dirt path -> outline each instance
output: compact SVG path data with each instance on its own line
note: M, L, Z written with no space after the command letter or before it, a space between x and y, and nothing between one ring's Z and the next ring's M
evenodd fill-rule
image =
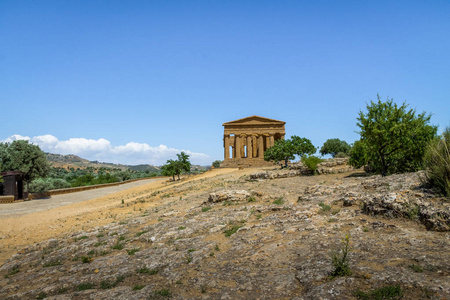
M141 180L114 186L101 188L61 195L56 195L46 199L38 199L30 201L0 205L0 219L16 217L47 210L76 203L94 199L132 188L138 187L159 180L166 180L164 179L149 179L145 180Z
M194 181L229 173L236 172L238 169L217 169L198 175L185 178L180 182L169 184L167 180L151 180L147 182L142 181L134 182L129 185L114 186L110 189L119 189L106 194L107 191L91 190L72 194L67 198L57 200L54 195L54 204L46 204L50 199L2 205L0 209L0 265L17 252L29 245L67 234L109 224L136 213L134 204L140 196L167 189L189 181ZM19 204L21 208L12 208L10 207ZM5 215L9 208L12 214ZM105 193L102 197L99 193ZM35 205L34 210L30 207ZM82 194L87 196L80 196Z

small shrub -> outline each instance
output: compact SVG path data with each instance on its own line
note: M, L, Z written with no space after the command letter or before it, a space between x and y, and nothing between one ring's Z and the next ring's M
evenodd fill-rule
M236 233L238 229L239 229L244 226L242 225L235 225L231 227L231 228L224 231L226 237L230 237L232 234Z
M13 275L18 273L19 271L20 273L20 266L18 265L14 265L16 266L13 266L11 270L3 277L8 278Z
M202 212L206 212L212 209L211 207L203 207L202 210Z
M220 251L219 245L217 244L216 244L214 249L216 250L214 251Z
M62 265L62 262L59 260L52 260L54 261L50 261L44 264L43 267L50 267Z
M82 283L78 285L76 289L79 291L88 290L88 289L92 289L94 288L94 284L90 283Z
M179 229L177 230L183 230L187 228L183 226L181 226L177 228Z
M322 202L321 201L318 205L322 208L319 210L319 214L323 214L329 212L331 210L331 206L328 205Z
M250 197L246 200L249 202L255 202L256 201L255 197Z
M273 204L280 205L284 204L284 201L282 197L279 198L274 201L273 200Z
M212 164L213 167L215 168L219 168L222 161L218 160L215 160Z
M358 299L366 300L370 300L397 299L401 299L403 296L403 292L400 286L398 285L390 285L382 287L381 287L369 292L360 291L360 290L356 291L354 294Z
M351 275L351 271L349 267L348 252L349 254L350 248L349 246L350 238L349 234L346 234L346 235L343 240L342 240L340 249L332 252L331 256L334 269L331 274L331 277L339 277L344 276Z
M112 249L117 250L122 250L124 246L124 245L118 242L116 244L112 246Z
M147 230L146 230L136 233L136 237L138 237L150 231Z
M48 296L47 295L45 292L41 291L36 297L36 299L44 299Z
M129 255L133 255L137 252L141 250L138 248L134 248L132 249L128 249L126 250L128 254Z
M134 290L140 290L146 286L144 285L142 285L138 284L134 286L133 289Z
M92 259L90 258L92 257L86 256L82 256L81 259L82 263L90 263Z
M172 295L169 289L162 289L160 290L155 290L154 293L155 296L165 297L169 298L173 296Z
M112 285L109 281L103 280L102 282L101 280L100 287L102 289L109 289L113 287L113 283Z
M322 162L323 162L323 159L320 158L312 155L310 156L302 156L301 161L310 171L313 174L315 174L317 169L317 165Z
M337 153L334 157L335 158L348 158L349 156L349 154L342 152Z
M412 263L409 267L413 270L418 273L422 273L423 272L423 268L419 265L413 264Z

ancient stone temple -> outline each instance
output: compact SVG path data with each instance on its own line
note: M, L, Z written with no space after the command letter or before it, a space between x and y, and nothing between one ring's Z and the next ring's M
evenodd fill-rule
M273 164L264 161L264 151L268 148L274 145L275 140L284 139L285 133L285 122L258 116L252 116L224 123L224 160L220 167L258 166L271 165Z

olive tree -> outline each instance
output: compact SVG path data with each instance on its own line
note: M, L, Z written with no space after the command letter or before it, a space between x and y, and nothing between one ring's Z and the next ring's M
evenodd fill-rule
M373 171L378 172L385 176L392 173L398 173L419 170L422 166L422 160L428 142L436 136L437 127L429 125L431 115L424 113L416 114L415 109L409 109L405 102L399 107L391 98L383 102L377 94L378 102L371 101L366 107L366 113L360 110L357 125L360 129L361 143L359 147L365 149L364 159Z
M31 144L25 140L17 140L10 143L0 143L0 161L3 171L10 171L17 170L24 173L24 181L26 182L27 190L29 192L29 183L39 177L46 177L50 172L51 167L47 160L45 153L36 145Z
M161 167L163 176L172 176L174 181L175 181L175 175L177 175L179 180L180 179L180 175L183 171L185 172L189 172L190 170L191 164L189 160L189 155L183 152L179 153L181 154L177 154L178 159L177 160L173 160L171 159L167 160L166 164Z
M286 168L289 160L293 160L296 154L301 157L305 155L311 155L315 153L316 149L309 139L305 138L301 138L295 135L288 139L282 139L275 141L274 145L266 150L264 153L264 159L269 162L270 160L278 162L284 160L285 164Z
M351 147L348 143L337 138L332 138L334 139L328 139L323 145L320 150L320 154L323 155L329 154L334 158L338 153L342 153L349 154Z

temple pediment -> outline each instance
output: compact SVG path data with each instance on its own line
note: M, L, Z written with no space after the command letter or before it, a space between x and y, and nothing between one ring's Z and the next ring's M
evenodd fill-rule
M283 125L286 123L283 121L281 121L273 119L257 116L255 115L248 117L235 120L224 123L223 122L223 126L239 126L258 125Z

